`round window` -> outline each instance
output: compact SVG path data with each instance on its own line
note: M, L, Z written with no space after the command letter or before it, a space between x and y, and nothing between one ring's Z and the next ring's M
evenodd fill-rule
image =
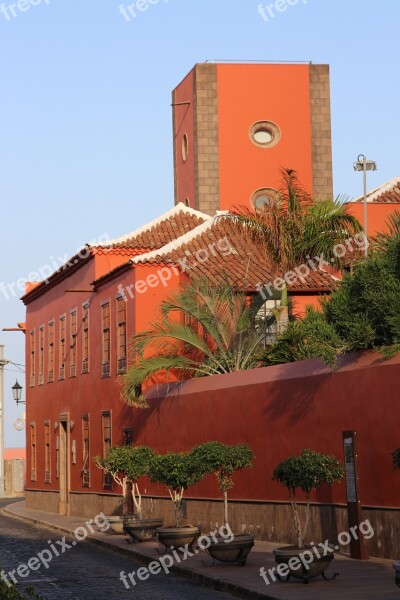
M188 137L186 133L183 135L182 142L182 157L183 161L186 161L188 157Z
M251 199L251 204L254 209L262 210L265 206L269 206L273 205L276 201L278 194L277 190L270 188L264 188L256 191L253 195Z
M274 123L270 121L260 121L253 124L250 129L249 134L250 139L252 143L259 147L264 148L270 148L276 145L280 141L281 137L281 132L278 126Z

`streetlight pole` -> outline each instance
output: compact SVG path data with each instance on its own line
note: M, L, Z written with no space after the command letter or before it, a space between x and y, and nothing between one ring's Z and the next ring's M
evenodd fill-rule
M367 201L367 171L377 171L377 166L376 162L371 160L367 160L366 155L360 154L357 159L353 166L355 171L363 171L363 188L364 204L363 208L364 230L365 237L367 242L368 240ZM368 252L368 244L366 242L365 251L366 256Z
M0 344L0 498L5 498L5 472L4 449L4 366L9 362L4 359L4 346Z
M367 178L366 157L364 154L363 159L363 176L364 198L364 229L366 240L368 240L368 229L367 202ZM367 253L368 243L367 245L366 243L366 255Z

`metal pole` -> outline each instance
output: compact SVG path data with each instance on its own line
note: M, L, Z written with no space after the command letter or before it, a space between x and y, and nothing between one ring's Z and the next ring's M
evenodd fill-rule
M363 159L363 169L364 191L364 230L366 241L368 241L368 234L367 211L367 181L366 156L364 156ZM365 255L367 255L368 251L368 243L366 243L365 248Z
M5 498L5 473L4 450L4 367L7 362L4 358L4 346L0 344L0 498Z

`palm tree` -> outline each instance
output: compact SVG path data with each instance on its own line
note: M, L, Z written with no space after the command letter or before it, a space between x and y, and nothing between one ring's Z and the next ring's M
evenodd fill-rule
M228 285L218 288L210 286L207 282L193 280L190 284L173 294L161 303L161 317L159 321L151 323L151 329L134 336L132 345L133 363L124 377L124 386L123 395L126 402L131 405L140 407L148 406L141 391L143 384L154 382L157 375L167 376L171 373L179 380L196 377L227 373L258 367L257 349L265 335L257 329L255 321L256 308L250 304L244 294L235 291Z
M275 199L261 208L254 211L245 207L239 207L230 215L220 218L232 218L236 223L241 224L256 241L261 243L265 249L266 258L281 276L306 263L308 259L321 256L332 265L339 267L343 262L335 250L337 245L341 244L363 229L357 218L349 214L347 206L340 197L333 200L315 201L303 188L294 169L281 169L282 180L281 187ZM288 308L287 290L286 285L282 291L281 306Z

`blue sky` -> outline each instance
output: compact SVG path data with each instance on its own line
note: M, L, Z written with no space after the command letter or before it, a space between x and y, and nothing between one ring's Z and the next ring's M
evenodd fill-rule
M400 11L399 0L307 0L292 1L282 13L275 8L267 23L258 12L258 6L272 3L247 0L154 0L145 12L137 10L129 0L37 0L23 12L6 0L0 13L0 149L1 254L0 282L10 284L58 258L74 254L81 244L105 234L114 238L143 224L173 206L171 91L196 62L213 59L270 60L310 60L331 65L332 116L335 194L360 195L362 178L352 170L352 163L361 152L378 162L379 171L369 176L369 188L400 174L398 143L400 138L398 56L398 27ZM13 406L10 389L17 375L24 386L23 375L6 370L6 447L24 445L24 434L14 431L13 422L22 411ZM24 320L24 306L12 294L8 299L0 292L0 329ZM24 364L23 334L0 333L0 343L5 344L7 359ZM136 15L128 21L118 9L131 4Z

